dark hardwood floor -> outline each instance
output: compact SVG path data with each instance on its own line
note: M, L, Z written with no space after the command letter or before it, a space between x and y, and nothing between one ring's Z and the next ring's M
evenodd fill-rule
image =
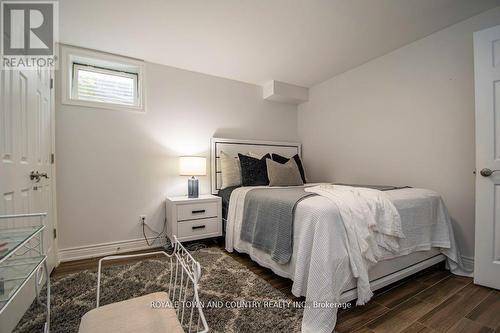
M500 333L500 291L474 285L472 279L451 275L440 264L426 270L375 293L374 297L367 305L339 311L336 331L340 333L348 332L365 333L401 332L407 333L450 332L485 333L489 332ZM271 271L256 264L247 255L232 253L233 258L267 281L275 288L290 296L292 281L278 276ZM53 275L59 276L91 268L96 268L99 258L95 258L63 263L53 271ZM121 264L128 261L116 261L112 264ZM207 246L221 246L214 243Z

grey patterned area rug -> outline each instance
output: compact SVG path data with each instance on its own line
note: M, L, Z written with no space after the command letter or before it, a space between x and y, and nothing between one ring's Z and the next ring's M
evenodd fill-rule
M200 281L200 300L206 304L210 301L231 304L256 301L261 304L267 302L284 302L293 300L250 271L219 248L204 248L191 252L202 267L202 277ZM281 308L277 307L225 307L219 308L211 307L204 310L205 315L211 332L299 332L302 318L302 310L292 307ZM78 332L80 318L88 311L95 307L96 287L97 274L95 270L87 270L52 279L52 309L51 332L58 333ZM131 264L103 268L101 305L123 300L153 292L165 290L168 273L165 259L154 258ZM34 302L17 327L15 332L42 332L45 319L43 308Z

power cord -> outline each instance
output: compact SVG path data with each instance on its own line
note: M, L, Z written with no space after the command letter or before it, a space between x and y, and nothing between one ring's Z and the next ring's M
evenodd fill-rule
M143 217L142 220L142 230L144 238L148 246L152 246L165 232L166 231L167 219L165 218L163 227L162 231L158 233L158 232L152 229L145 221L145 217ZM157 234L150 243L147 236L146 235L146 226L152 233Z
M145 221L145 217L141 217L142 223L142 228L143 236L148 246L152 246L161 236L163 236L166 230L167 222L167 218L165 218L164 223L163 229L159 233L151 228ZM190 242L187 244L185 244L185 248L189 251L196 251L207 247L206 243L198 242ZM166 236L166 243L163 248L169 252L173 252L173 246L169 238ZM146 232L146 227L153 233L157 234L150 243L148 239Z

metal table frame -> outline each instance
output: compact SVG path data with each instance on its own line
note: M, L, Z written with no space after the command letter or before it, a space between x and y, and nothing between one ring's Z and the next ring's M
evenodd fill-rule
M28 246L28 249L25 253L32 251L38 252L42 259L27 276L25 276L23 281L9 298L0 310L0 316L17 295L31 279L34 275L38 273L41 267L43 267L45 274L45 281L47 293L45 308L46 306L46 321L44 327L44 332L49 333L50 329L50 297L51 293L50 286L50 278L47 261L47 256L44 250L44 245L43 243L45 226L43 224L43 220L47 215L47 213L32 213L30 214L22 214L0 215L0 220L26 218L31 218L40 217L40 228L24 240L12 251L0 259L0 267L13 267L17 265L15 264L6 265L2 266L2 263L6 262L9 258L13 257L16 252ZM35 281L35 289L37 302L42 305L43 305L40 299L40 286L43 280L43 276L38 277ZM35 247L29 247L29 243L36 237L39 237L38 251ZM0 229L0 233L5 230L11 230L22 229L17 227Z

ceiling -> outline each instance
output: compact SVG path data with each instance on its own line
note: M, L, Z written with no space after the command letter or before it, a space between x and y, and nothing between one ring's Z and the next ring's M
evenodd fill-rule
M272 79L307 87L314 85L452 24L499 5L500 0L209 0L60 0L60 41L66 43L138 58L157 63L260 85Z

